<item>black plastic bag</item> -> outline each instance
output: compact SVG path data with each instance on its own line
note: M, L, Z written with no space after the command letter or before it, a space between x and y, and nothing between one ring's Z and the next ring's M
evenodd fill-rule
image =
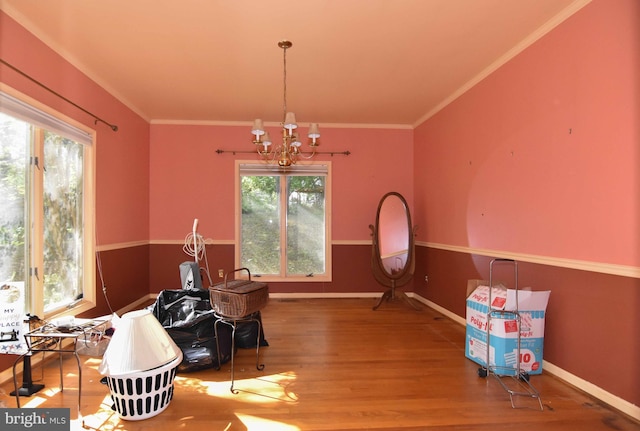
M218 335L220 339L220 359L218 358L214 328L216 318L210 305L208 292L203 290L188 290L164 290L160 292L151 311L166 330L183 353L183 360L178 368L178 372L188 372L213 367L217 367L230 360L231 348L231 328L223 328L218 324Z
M180 290L165 290L161 291L152 307L151 311L183 352L183 360L178 369L179 372L188 372L213 367L217 367L230 360L232 327L221 322L217 326L220 343L220 361L218 357L214 327L216 317L211 307L208 290L188 289ZM255 348L258 337L258 325L254 322L238 322L236 329L235 340L236 348ZM260 346L268 346L261 323L259 338ZM259 311L251 316L261 322L261 316Z
M260 310L251 315L251 318L257 320L260 324L260 328L259 339L258 336L258 326L255 321L245 321L237 324L235 335L235 346L238 348L255 348L258 340L261 347L269 345L264 336ZM218 326L219 330L222 325L219 322Z

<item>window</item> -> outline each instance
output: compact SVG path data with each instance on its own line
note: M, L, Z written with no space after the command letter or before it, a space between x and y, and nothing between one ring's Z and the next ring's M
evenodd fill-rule
M320 164L297 164L284 173L276 167L263 164L238 163L238 184L239 228L237 232L236 266L248 268L254 276L262 276L264 280L301 281L331 281L330 201L330 163L324 162Z
M0 284L22 288L26 311L44 318L70 310L75 314L94 306L95 286L93 224L93 165L92 136L48 112L37 108L5 93L0 92L0 224Z

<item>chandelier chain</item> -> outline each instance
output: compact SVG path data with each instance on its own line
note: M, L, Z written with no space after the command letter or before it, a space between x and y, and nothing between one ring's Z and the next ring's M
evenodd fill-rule
M284 82L283 85L283 99L283 122L285 118L287 111L287 68L286 57L287 47L284 47L283 50L284 51L283 56L283 66L284 70L283 77Z

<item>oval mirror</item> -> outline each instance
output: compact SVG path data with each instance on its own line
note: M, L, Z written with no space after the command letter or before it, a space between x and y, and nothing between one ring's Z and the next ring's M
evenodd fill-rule
M415 303L402 291L396 292L396 288L405 285L412 278L415 264L414 259L414 230L412 226L410 212L406 201L402 195L396 192L389 192L381 198L377 211L375 225L370 225L373 239L372 256L372 271L377 281L388 288L373 308L374 310L378 308L382 302L400 298L406 300L415 308L419 309Z

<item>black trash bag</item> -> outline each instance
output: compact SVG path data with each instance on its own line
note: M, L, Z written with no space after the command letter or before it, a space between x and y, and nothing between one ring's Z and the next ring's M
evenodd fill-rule
M150 310L167 331L176 344L183 351L183 359L178 368L178 372L189 372L218 366L229 361L231 356L231 328L226 325L218 325L218 335L220 339L220 361L218 357L214 327L216 318L210 304L208 290L184 289L180 290L162 290Z
M244 321L237 324L235 335L235 346L238 348L256 348L256 342L258 339L258 326L255 321ZM261 313L262 312L258 311L251 315L251 318L260 322L260 327L259 342L261 347L267 346L269 345L264 336L264 331L262 326ZM218 329L223 325L218 324Z

